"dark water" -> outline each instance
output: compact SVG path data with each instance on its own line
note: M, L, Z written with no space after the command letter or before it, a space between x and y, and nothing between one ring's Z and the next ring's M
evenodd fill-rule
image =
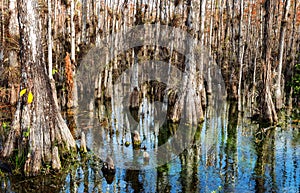
M118 104L100 105L99 113L81 113L75 120L78 130L85 132L88 146L94 154L104 159L108 154L115 160L116 172L112 179L105 178L100 169L102 163L94 163L83 159L73 164L68 171L62 174L50 175L29 179L22 179L13 176L1 177L1 192L7 192L293 192L300 192L300 140L299 123L288 117L282 127L278 127L260 132L258 124L252 123L247 114L239 115L235 104L225 104L218 113L212 108L207 108L205 122L197 128L193 128L190 136L191 142L185 150L178 155L174 155L167 163L157 166L155 150L176 135L177 126L173 124L164 124L153 117L157 116L153 104L148 103L147 110L144 114L141 108L137 113L139 122L129 123ZM142 149L134 150L132 145L125 147L125 141L131 142L131 130L133 126L141 135L142 145L146 150ZM143 151L150 153L149 163L143 160Z

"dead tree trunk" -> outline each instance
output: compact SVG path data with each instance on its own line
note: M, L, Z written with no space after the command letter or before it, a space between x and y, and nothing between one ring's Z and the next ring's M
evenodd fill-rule
M24 160L21 164L24 169L25 176L33 176L39 174L43 166L52 165L53 170L60 170L60 156L69 152L75 148L75 142L69 130L58 109L54 85L50 83L50 80L47 74L47 70L42 47L41 20L38 11L38 2L34 0L18 1L17 6L19 14L18 17L20 30L21 46L20 58L22 78L21 83L21 90L16 112L13 120L12 127L2 154L4 158L14 157L15 159Z

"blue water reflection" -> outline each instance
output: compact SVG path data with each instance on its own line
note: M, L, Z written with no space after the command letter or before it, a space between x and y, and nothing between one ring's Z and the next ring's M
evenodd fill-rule
M299 129L289 124L284 128L276 128L268 130L264 132L260 132L258 124L251 123L249 119L241 117L237 112L235 107L229 106L233 104L227 104L220 116L215 116L214 112L208 110L205 121L197 131L195 135L191 146L174 159L165 165L154 168L145 167L138 170L130 170L118 167L112 184L108 184L100 172L95 171L89 173L96 176L88 178L89 184L89 188L86 192L299 192L300 184L300 156ZM120 145L120 138L115 134L111 137L107 137L108 130L103 129L101 134L104 146L100 148L104 148L106 144L105 140L113 140L115 145ZM147 130L151 133L143 142L149 150L157 140L158 136L154 134L155 130ZM78 187L78 192L84 192L85 180L83 176ZM135 152L131 147L125 148L122 150L129 152L129 155L134 156ZM95 138L92 129L88 135ZM161 134L167 137L171 135L169 130L168 134ZM166 130L173 129L170 127L165 127ZM144 132L142 127L139 132ZM160 129L160 133L166 132ZM96 184L93 180L99 181ZM141 125L146 126L141 121ZM96 150L98 146L94 144Z
M172 160L164 165L154 168L147 165L136 170L117 167L113 182L109 184L101 172L101 164L94 165L88 160L77 163L64 175L49 178L45 177L39 180L35 186L33 181L19 181L13 177L1 178L1 192L29 192L35 187L44 192L65 192L69 193L76 192L164 192L227 192L300 192L300 138L299 125L294 125L287 122L285 126L275 128L260 132L258 124L251 123L245 112L244 118L236 112L236 107L228 103L224 108L222 113L216 116L215 111L207 109L205 122L198 128L190 146ZM142 163L141 150L133 150L132 146L126 147L122 145L124 137L130 137L125 133L113 131L117 127L99 126L98 122L94 122L92 127L85 129L88 143L95 154L104 155L105 148L112 140L114 146L122 147L121 150L125 152L127 156L120 156L113 154L115 160L129 158ZM142 136L143 143L149 152L155 149L155 145L167 140L174 131L174 127L170 125L156 131L155 124L148 127L142 120L138 131L146 134Z

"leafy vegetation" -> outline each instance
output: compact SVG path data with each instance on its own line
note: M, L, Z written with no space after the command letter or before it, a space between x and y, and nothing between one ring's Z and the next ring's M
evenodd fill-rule
M299 63L295 65L295 69L294 73L295 73L293 78L292 79L292 86L294 90L294 93L295 97L299 99L300 91L300 63Z

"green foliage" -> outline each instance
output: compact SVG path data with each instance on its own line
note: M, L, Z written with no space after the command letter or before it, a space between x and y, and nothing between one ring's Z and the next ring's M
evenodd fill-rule
M295 67L295 73L292 79L292 86L294 90L294 93L296 96L300 94L300 63L298 64L296 64Z
M58 73L58 70L54 68L52 70L52 75L56 75L54 74Z
M27 138L28 136L29 138L30 131L30 127L28 127L27 131L25 131L23 132L23 136Z
M7 134L9 133L10 129L10 124L12 123L4 121L3 121L1 126L0 127L0 134L8 135Z
M47 164L42 168L41 173L44 174L49 174L51 170L51 165Z
M4 122L6 121L2 122L2 127L4 130L8 130L10 126L10 123L8 122Z
M14 151L14 156L13 156L10 158L10 162L13 166L14 170L13 171L14 174L20 174L23 167L25 163L25 155L21 153L21 154L19 153L17 149L15 150Z

